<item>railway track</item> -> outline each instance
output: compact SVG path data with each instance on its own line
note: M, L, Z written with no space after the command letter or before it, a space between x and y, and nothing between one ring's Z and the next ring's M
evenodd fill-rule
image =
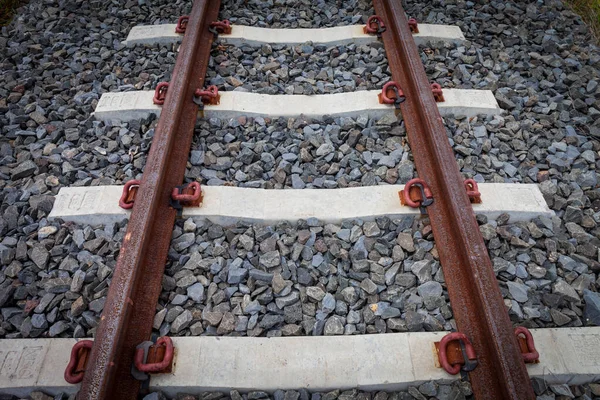
M409 140L412 146L420 181L404 189L407 199L412 200L409 193L420 186L422 195L418 205L426 206L435 238L445 244L440 250L440 259L458 328L465 336L464 342L471 340L479 365L469 373L475 396L501 399L534 398L533 392L514 330L506 312L493 270L473 213L465 213L471 206L443 126L429 82L422 66L409 23L399 2L375 1L376 17L369 21L366 28L381 36L386 47L394 81L387 84L382 93L402 112ZM230 29L224 22L215 22L219 11L220 2L197 1L185 23L185 33L148 158L135 200L135 204L99 325L79 394L83 398L134 398L141 383L130 374L132 357L135 347L150 336L155 304L161 287L164 266L177 211L173 206L175 188L181 184L199 104L204 108L202 95L197 94L202 90L214 30L222 34L228 34ZM196 198L201 201L199 190Z
M553 217L537 187L487 186L463 178L441 116L460 112L470 118L489 113L490 118L503 112L494 99L478 91L464 92L433 86L427 77L417 44L419 24L407 18L400 1L374 0L375 16L368 21L362 34L354 27L323 33L316 29L306 35L330 44L363 41L383 43L391 76L381 90L315 95L259 95L242 92L221 92L207 83L207 70L214 38L218 37L233 46L264 43L271 37L284 38L279 45L295 45L304 42L296 38L303 33L268 32L258 29L231 27L227 21L218 21L220 1L195 0L191 13L174 26L166 25L142 38L148 28L133 30L129 43L180 43L175 68L163 91L103 95L95 109L97 120L132 120L159 115L141 181L131 182L107 195L108 189L62 188L50 217L80 222L95 217L101 223L129 219L94 340L76 342L65 377L74 382L81 382L77 399L133 399L148 388L148 373L158 373L154 388L168 388L172 368L180 368L187 354L195 354L197 344L167 337L155 338L157 306L165 282L163 276L175 232L193 236L196 220L209 220L220 225L247 228L241 220L260 224L307 219L307 227L317 227L315 219L335 224L354 217L371 221L369 229L384 230L382 218L420 215L424 230L435 238L442 278L448 294L457 332L447 335L422 336L420 346L405 340L410 351L425 354L435 341L437 350L423 359L437 362L441 376L461 374L469 383L475 398L527 399L536 397L529 377L539 358L528 329L514 330L497 278L497 266L491 260L475 214L498 218L509 213L514 221ZM198 116L206 120L221 118L240 121L249 116L263 119L318 117L320 113L337 117L398 118L402 121L418 177L409 180L405 185L322 190L303 189L303 195L286 189L274 196L262 189L202 186L194 179L189 179L188 156L193 148ZM241 378L222 379L223 385L195 381L190 373L190 385L218 390L230 382L248 390L258 377L250 374ZM261 255L255 278L281 263L278 250ZM241 352L233 341L222 346L212 343L213 358L206 362L208 369L218 355L216 350ZM564 340L559 332L546 334L542 330L533 332L537 343ZM359 343L355 345L362 355L374 351L372 363L383 362L387 357ZM377 285L366 277L359 285L369 296L377 293ZM589 382L599 375L592 370L580 372ZM415 375L395 383L400 386L421 378ZM592 330L579 333L582 341L598 333ZM227 283L235 283L232 266L228 267ZM220 311L219 327L232 313ZM342 337L331 343L332 348L344 348ZM183 215L194 228L177 225ZM279 296L282 310L292 294ZM568 352L556 352L556 359L568 359ZM448 40L464 40L454 30ZM310 373L302 376L303 385L310 385ZM435 28L426 27L427 39L436 33ZM201 375L204 369L195 365L190 371ZM493 200L506 197L513 207ZM311 295L323 302L325 297L314 290ZM403 364L402 353L396 354L394 362ZM270 350L273 357L286 346ZM191 256L186 263L202 263ZM477 103L465 100L479 95ZM256 341L257 349L269 344ZM108 207L119 202L122 208ZM185 391L185 381L177 387ZM202 314L214 312L206 308Z

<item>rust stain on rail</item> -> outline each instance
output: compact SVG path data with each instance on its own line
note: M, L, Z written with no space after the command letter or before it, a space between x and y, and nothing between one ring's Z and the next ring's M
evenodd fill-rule
M160 293L164 269L176 213L168 204L173 188L182 183L187 162L197 116L198 106L192 101L195 89L203 87L213 36L207 28L217 18L221 0L195 0L179 53L160 118L158 123L126 233L96 335L87 370L78 396L79 400L114 399L136 399L141 385L130 373L136 346L150 337L156 304Z
M400 85L407 99L400 106L419 177L428 183L435 200L427 209L436 241L453 311L459 330L467 335L475 348L479 364L469 375L476 399L534 399L535 397L508 314L506 310L486 248L470 205L461 176L431 89L400 0L374 0L375 12L384 19L387 29L382 35L393 78Z

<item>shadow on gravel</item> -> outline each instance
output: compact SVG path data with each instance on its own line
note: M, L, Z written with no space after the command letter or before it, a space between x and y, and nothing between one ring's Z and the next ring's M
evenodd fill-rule
M18 7L24 6L27 2L22 0L0 0L0 27L8 25L11 21Z

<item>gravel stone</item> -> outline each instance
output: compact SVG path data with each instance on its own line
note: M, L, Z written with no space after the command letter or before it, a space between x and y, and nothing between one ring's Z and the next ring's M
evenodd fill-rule
M528 293L527 295L528 288L527 286L519 283L515 282L508 281L507 284L508 288L513 299L521 303L525 303L528 299Z
M417 291L421 297L437 297L442 295L443 289L440 283L435 281L430 281L422 284L418 286Z
M344 325L340 316L334 315L327 319L324 329L324 335L342 335L344 332Z
M187 288L187 296L191 299L195 301L197 303L201 303L204 298L204 291L205 293L204 286L200 283L196 283Z
M583 291L583 299L585 304L584 309L584 317L583 321L586 326L600 326L600 295L591 291L587 289Z

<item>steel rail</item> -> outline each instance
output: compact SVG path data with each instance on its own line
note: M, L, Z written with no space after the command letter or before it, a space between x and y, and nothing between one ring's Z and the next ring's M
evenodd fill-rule
M84 378L77 399L82 400L94 400L105 399L116 400L137 398L141 383L131 375L135 346L150 338L155 310L160 293L165 265L177 211L168 205L173 188L182 183L188 158L199 107L193 102L194 91L203 86L214 34L209 32L209 24L217 19L221 0L195 0L171 79L162 111L152 142L140 185L112 279Z
M425 180L431 189L435 201L427 209L437 246L454 316L459 330L467 335L475 348L479 364L469 375L475 397L479 399L535 399L534 394L511 322L505 307L486 247L481 234L463 185L463 181L438 110L403 8L400 0L374 0L374 6L377 14L382 17L387 29L382 36L393 78L401 87L407 99L400 106L419 177Z

